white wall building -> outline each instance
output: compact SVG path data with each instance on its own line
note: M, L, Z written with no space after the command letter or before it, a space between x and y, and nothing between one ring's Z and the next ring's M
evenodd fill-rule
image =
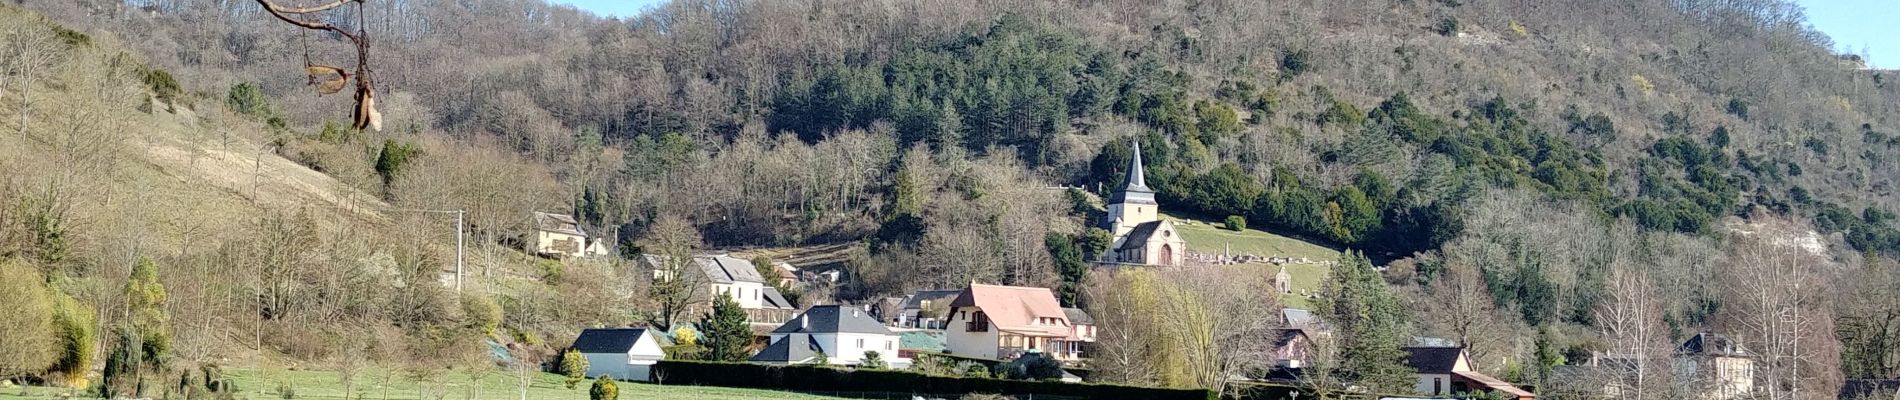
M578 336L572 347L586 358L588 362L587 376L594 377L605 375L617 380L636 381L648 381L651 377L651 367L666 356L658 341L647 329L635 328L608 328L606 329L587 329Z
M892 368L909 367L911 360L899 357L899 336L871 317L867 311L851 306L826 305L813 307L770 332L770 343L750 360L754 362L781 364L803 364L815 362L821 352L831 365L862 365L867 351L876 351L884 362Z

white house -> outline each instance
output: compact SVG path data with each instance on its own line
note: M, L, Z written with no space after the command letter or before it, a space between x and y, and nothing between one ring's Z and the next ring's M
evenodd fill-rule
M1124 184L1108 201L1107 214L1101 224L1102 228L1113 233L1113 244L1101 257L1104 261L1117 263L1174 266L1183 265L1187 248L1185 240L1177 234L1173 223L1160 218L1155 192L1145 184L1145 171L1142 163L1140 145L1137 141L1133 147L1133 154Z
M866 311L856 307L836 305L814 306L770 333L769 344L750 360L754 362L777 364L802 364L815 362L821 352L829 364L842 365L862 365L867 351L876 351L884 362L892 368L906 368L912 361L899 355L900 337L880 323Z
M571 215L534 212L532 216L535 229L534 235L530 239L533 253L554 257L586 257L608 255L608 250L604 240L591 239L582 229L575 218Z
M1475 371L1472 367L1468 356L1464 349L1460 347L1412 346L1403 349L1408 353L1407 364L1415 370L1418 378L1415 390L1420 395L1437 397L1470 392L1488 392L1501 394L1506 398L1521 400L1535 399L1535 395L1510 384Z
M705 294L709 303L717 301L723 296L731 296L742 308L746 309L750 321L777 323L785 320L796 307L789 302L773 287L766 284L766 278L760 275L751 262L724 254L712 255L697 255L693 257L695 269L707 287ZM661 255L646 254L641 258L654 272L654 279L671 279L660 266L664 265Z
M1079 357L1080 345L1072 346L1070 342L1093 341L1093 325L1080 333L1048 288L973 284L951 302L945 330L947 352L958 356L999 360L1013 359L1030 350L1040 351L1062 361L1076 361Z
M635 381L650 381L651 366L666 357L657 339L646 329L638 328L606 328L604 329L587 329L578 336L572 347L586 358L588 365L587 377L596 377L604 375L620 380Z

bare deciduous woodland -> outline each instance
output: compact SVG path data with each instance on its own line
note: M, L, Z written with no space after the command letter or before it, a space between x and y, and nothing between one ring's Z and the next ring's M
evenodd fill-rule
M1555 369L1608 359L1615 368L1584 391L1615 387L1630 398L1680 398L1669 357L1697 332L1722 332L1759 357L1757 394L1774 399L1834 398L1845 379L1900 379L1900 264L1900 71L1869 69L1808 25L1800 7L1786 0L1480 1L1433 0L671 1L618 20L536 0L342 0L316 14L289 0L16 0L0 6L0 239L0 293L21 311L0 322L1 378L138 391L122 377L216 364L272 368L319 365L349 376L371 364L396 369L492 368L484 341L508 344L524 360L551 360L584 327L689 322L707 295L691 280L653 281L656 272L688 270L694 251L839 248L816 269L841 271L842 280L808 289L802 304L861 303L976 282L1073 289L1101 327L1092 380L1233 392L1232 378L1263 376L1282 305L1264 268L1208 266L1077 274L1059 248L1086 246L1138 143L1161 208L1172 215L1245 226L1357 253L1384 269L1341 287L1378 281L1393 300L1343 306L1380 308L1367 329L1384 338L1441 337L1468 347L1476 370L1512 382L1558 390ZM1386 384L1386 342L1316 339L1318 392ZM553 260L523 252L535 211L570 213L619 257ZM456 291L457 219L466 212L465 289ZM157 286L137 280L142 259L157 271Z

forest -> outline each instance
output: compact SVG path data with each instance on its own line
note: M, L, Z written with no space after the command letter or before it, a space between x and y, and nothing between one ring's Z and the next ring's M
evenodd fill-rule
M336 366L354 358L419 368L454 365L481 355L481 340L531 344L551 354L582 327L659 320L630 256L657 249L656 242L720 250L844 245L848 280L800 294L808 302L860 303L973 281L1057 288L1064 302L1134 326L1174 307L1246 302L1245 286L1180 299L1181 287L1251 285L1273 273L1223 269L1182 274L1090 272L1085 261L1108 246L1100 203L1124 178L1138 141L1151 185L1169 214L1220 221L1350 250L1332 293L1380 293L1368 304L1321 303L1336 309L1382 309L1376 323L1343 327L1382 340L1446 336L1470 348L1479 370L1514 382L1545 384L1553 368L1606 352L1665 357L1679 342L1702 331L1724 332L1776 360L1758 371L1778 398L1831 398L1845 379L1900 379L1900 71L1864 70L1785 0L1637 0L1637 1L1301 0L850 1L673 0L626 19L602 17L536 0L365 0L329 22L371 36L383 130L351 130L346 95L316 95L302 76L312 60L340 60L356 55L337 38L275 21L251 0L20 0L0 7L0 273L18 292L36 292L52 329L85 331L87 348L59 347L76 355L0 363L0 377L77 373L126 343L168 343L147 358L208 363L243 356ZM1132 332L1102 352L1127 355L1105 376L1122 383L1222 389L1221 370L1248 370L1244 354L1205 355L1213 360L1158 357ZM532 211L571 212L628 260L548 262L513 251ZM452 222L422 211L465 210L477 291L457 292L430 283L456 260ZM1188 319L1226 344L1253 341L1273 320ZM1341 343L1342 357L1380 357L1377 344ZM1342 366L1340 379L1379 379Z

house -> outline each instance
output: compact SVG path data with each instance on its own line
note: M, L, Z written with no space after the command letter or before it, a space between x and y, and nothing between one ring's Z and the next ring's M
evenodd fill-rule
M929 329L946 329L946 319L950 304L963 290L923 290L904 298L899 308L892 319L892 326L904 328Z
M601 329L586 329L576 338L571 348L581 353L588 362L587 377L609 376L617 380L640 381L650 381L650 368L665 357L661 344L647 328L605 328Z
M1286 329L1278 329L1272 344L1273 367L1292 369L1305 368L1312 358L1314 350L1313 338L1307 334L1305 329L1290 328Z
M1686 389L1700 394L1699 399L1708 400L1727 400L1750 397L1755 382L1753 357L1738 343L1720 334L1704 332L1693 336L1678 347L1673 358L1673 364L1675 375Z
M1510 384L1475 371L1472 367L1467 352L1461 347L1413 346L1403 348L1408 353L1407 364L1417 372L1418 380L1415 390L1419 395L1436 397L1469 392L1487 392L1501 394L1509 398L1523 400L1534 399L1535 395Z
M1651 366L1646 358L1634 354L1593 352L1589 358L1572 365L1555 366L1541 391L1552 397L1577 398L1617 399L1629 397L1632 390L1644 390L1643 386L1663 384L1660 371L1651 377L1655 382L1641 382L1638 374L1646 368L1663 368L1659 366Z
M1012 359L1032 350L1041 351L1060 361L1070 362L1079 360L1079 346L1069 343L1079 341L1093 341L1093 327L1086 331L1087 336L1078 335L1075 326L1048 288L973 284L950 302L946 327L946 352L958 356L996 360Z
M557 258L603 256L609 254L605 240L593 240L582 229L575 218L571 215L540 212L533 212L532 217L535 230L530 243L535 254Z
M751 322L776 324L789 319L797 307L784 298L775 287L766 284L765 278L761 276L751 262L724 254L710 255L694 255L692 260L695 267L688 272L699 272L691 279L702 279L706 286L705 291L708 301L718 301L721 296L731 296L733 300L746 310ZM663 256L648 254L642 256L642 262L654 271L654 279L671 279L665 271Z
M776 279L777 285L775 286L790 288L794 287L798 282L798 276L799 269L786 262L776 261L772 263L772 270L776 273L776 277L769 277Z
M1106 216L1101 224L1102 228L1113 233L1113 243L1101 257L1103 261L1112 263L1173 266L1182 265L1187 250L1185 241L1176 232L1173 222L1161 219L1154 191L1145 184L1145 174L1141 156L1140 144L1138 140L1134 145L1133 155L1124 185L1109 200Z
M803 364L815 362L821 353L829 364L853 366L862 364L866 351L876 351L887 364L894 368L909 367L910 359L901 356L899 351L900 337L861 309L853 306L825 305L813 307L770 332L769 344L750 360L754 362L777 364Z

